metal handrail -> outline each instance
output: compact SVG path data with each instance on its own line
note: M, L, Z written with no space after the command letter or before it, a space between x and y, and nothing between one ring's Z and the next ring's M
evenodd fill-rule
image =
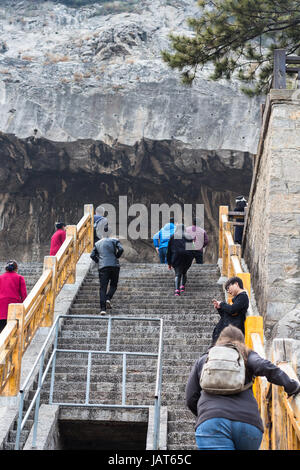
M154 407L155 411L154 422L154 449L158 449L159 443L159 431L161 396L162 370L163 334L163 320L159 318L131 317L95 317L95 315L59 315L56 319L42 347L32 368L19 392L20 398L15 450L19 450L21 433L34 406L35 410L33 429L32 449L36 446L37 431L39 412L40 396L44 382L52 364L49 400L49 404L54 404L62 406L93 407L105 407L116 408L120 407L131 408L149 408L150 405L126 405L126 356L136 356L157 357L157 365L155 395ZM88 354L88 366L86 388L86 396L85 403L57 403L53 402L53 395L55 375L56 356L58 352ZM110 404L99 404L89 403L91 359L92 354L99 354L122 355L123 359L122 380L122 402L120 405ZM116 320L143 321L154 321L160 323L160 328L158 352L154 353L123 351L110 351L111 327L111 323ZM108 324L106 344L106 349L101 351L95 350L83 350L61 349L57 348L58 339L59 323L62 318L72 319L77 318L82 319L107 320ZM22 419L24 404L25 391L39 364L38 385L36 391L23 419ZM44 371L43 367L47 345L54 332L55 336L53 346L53 350Z

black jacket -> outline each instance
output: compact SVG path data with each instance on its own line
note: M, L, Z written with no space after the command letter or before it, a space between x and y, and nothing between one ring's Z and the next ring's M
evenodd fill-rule
M173 234L168 242L167 255L167 262L169 266L175 267L189 268L191 265L194 257L193 250L192 238L186 235L181 238L176 238Z
M207 357L207 352L196 361L191 371L186 388L186 405L197 418L195 427L197 428L200 423L212 418L225 418L254 425L263 431L263 425L258 408L257 402L254 396L251 388L237 394L231 395L213 395L206 392L202 391L199 381L203 365ZM256 376L265 376L270 383L282 386L288 394L292 394L300 390L300 383L292 379L282 370L271 362L261 357L255 351L250 350L247 361L246 370L246 378L245 383L249 382Z
M244 324L246 316L247 311L249 306L249 300L247 292L243 291L232 299L232 305L228 304L225 302L220 302L220 308L217 310L221 317L213 332L213 342L217 339L223 329L230 324L240 329L244 334Z

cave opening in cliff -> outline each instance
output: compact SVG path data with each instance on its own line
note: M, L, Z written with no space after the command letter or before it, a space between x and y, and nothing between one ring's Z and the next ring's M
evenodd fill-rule
M204 227L208 234L209 239L204 262L213 263L217 260L219 205L232 206L237 195L249 193L252 174L252 157L248 152L214 151L191 149L179 142L173 141L153 141L144 139L133 146L118 144L110 146L100 141L84 140L73 142L54 142L44 139L19 139L14 136L1 134L2 185L0 185L1 197L0 215L2 231L0 229L1 257L14 256L23 261L40 260L49 253L50 238L54 231L56 220L62 220L68 225L74 225L78 223L83 214L84 204L93 204L94 208L102 204L112 204L119 215L119 197L126 196L129 207L135 204L143 204L151 213L151 206L157 204L178 205L182 207L187 204L204 206ZM130 261L142 259L146 262L158 262L152 241L153 233L149 232L149 238L141 240L125 240ZM127 219L128 225L132 220L129 213Z

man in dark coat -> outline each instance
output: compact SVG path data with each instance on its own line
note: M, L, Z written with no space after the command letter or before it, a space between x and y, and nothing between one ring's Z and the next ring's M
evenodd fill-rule
M193 260L194 254L193 249L193 239L190 235L185 232L184 224L180 224L176 226L175 234L171 236L168 244L167 253L167 262L170 270L173 266L175 273L175 296L179 296L185 292L185 287L187 279L187 272L191 265Z
M243 286L243 281L238 277L232 277L226 282L225 287L226 291L233 297L231 305L225 302L221 302L214 299L213 304L215 308L221 317L217 325L215 326L212 337L212 343L215 343L223 329L230 324L240 329L245 334L244 325L246 315L249 305L249 298L247 293Z
M247 205L246 198L245 200L244 196L240 196L236 198L236 206L234 209L235 212L244 212ZM242 225L238 225L240 226L235 226L234 235L234 242L240 244L242 244L243 232L244 226ZM235 222L245 222L245 218L236 218Z

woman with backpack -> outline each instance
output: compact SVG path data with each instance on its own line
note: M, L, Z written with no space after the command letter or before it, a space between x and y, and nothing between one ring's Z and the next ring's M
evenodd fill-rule
M251 384L255 376L265 376L270 383L283 386L289 397L300 392L300 383L290 378L283 370L245 346L244 336L240 329L230 324L221 333L214 347L196 361L190 374L186 388L186 403L191 412L197 417L195 437L198 450L258 450L262 440L264 430L257 403L253 393ZM218 370L219 383L212 392L205 391L208 382L204 376L203 372L205 368L209 369L209 354L218 347L223 353L224 347L231 350L236 349L242 358L245 367L244 378L240 391L232 393L225 389L228 384ZM227 381L231 380L232 374L229 374ZM215 373L211 367L211 374Z

